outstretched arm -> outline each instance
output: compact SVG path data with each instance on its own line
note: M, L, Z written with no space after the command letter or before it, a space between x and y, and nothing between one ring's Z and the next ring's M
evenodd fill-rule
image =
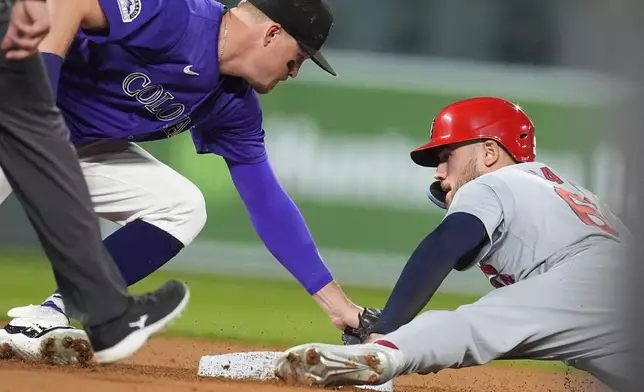
M404 268L389 298L378 322L371 332L376 335L383 335L394 331L403 325L411 321L425 306L452 269L470 265L487 240L486 229L483 223L476 216L462 212L457 212L446 217L440 225L421 242L411 256Z
M234 183L247 209L256 232L269 251L282 265L306 290L327 313L336 327L341 330L346 326L356 327L358 314L361 310L348 299L336 282L322 260L315 243L298 208L280 184L267 159L259 163L243 164L226 160Z
M496 192L487 184L471 182L460 188L448 211L447 215L438 227L422 241L410 258L392 292L378 323L371 331L373 335L367 341L372 341L380 335L392 332L410 321L422 310L452 269L464 270L470 267L478 257L490 250L492 234L506 218Z

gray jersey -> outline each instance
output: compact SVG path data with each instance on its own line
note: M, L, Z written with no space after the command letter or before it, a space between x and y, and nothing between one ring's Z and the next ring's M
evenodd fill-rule
M446 215L464 211L479 218L487 229L489 240L472 265L477 264L495 287L505 286L532 275L539 274L569 257L595 246L620 246L630 235L621 222L605 207L601 206L597 197L587 190L566 180L545 164L532 162L509 166L482 176L466 184L458 190Z
M478 264L495 287L505 286L488 293L472 304L464 305L452 311L429 310L385 337L404 354L404 361L397 374L416 373L426 374L448 368L459 368L484 364L496 359L562 360L578 369L585 370L617 390L626 377L632 355L629 351L630 345L618 320L624 316L616 305L621 298L620 279L628 269L620 254L632 240L628 231L592 193L567 181L546 165L538 163L526 163L510 166L482 176L466 184L457 191L447 215L459 212L472 214L482 221L488 233L489 241L471 265Z

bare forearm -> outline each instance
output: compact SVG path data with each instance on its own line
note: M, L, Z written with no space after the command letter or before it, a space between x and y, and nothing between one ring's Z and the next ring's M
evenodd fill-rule
M107 20L97 0L47 0L47 4L50 15L51 23L51 28L49 33L39 46L40 52L52 53L64 58L75 36L80 28L91 30L98 30L108 28Z
M358 314L362 309L350 301L339 285L334 280L311 296L314 300L331 318L335 326L341 329L345 326L349 326L353 328L357 327L358 319Z

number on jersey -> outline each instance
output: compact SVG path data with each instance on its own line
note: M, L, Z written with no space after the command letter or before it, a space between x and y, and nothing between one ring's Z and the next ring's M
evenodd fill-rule
M593 226L598 228L609 234L618 235L617 230L611 226L607 219L599 212L596 205L587 197L583 197L579 195L558 187L555 187L555 192L563 199L567 202L570 207L580 219L581 221L590 226Z
M616 229L610 225L609 221L600 213L594 202L587 197L571 192L559 187L555 186L554 189L557 194L566 202L583 223L590 226L596 227L611 235L619 235ZM541 171L546 179L557 184L563 184L563 180L553 173L551 169L547 167L542 167Z

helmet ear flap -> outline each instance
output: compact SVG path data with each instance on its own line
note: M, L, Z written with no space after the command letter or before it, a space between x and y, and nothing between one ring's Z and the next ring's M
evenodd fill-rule
M445 202L446 196L446 192L442 189L440 185L440 181L434 181L430 186L426 188L426 194L430 201L431 201L441 209L447 210L446 201Z

